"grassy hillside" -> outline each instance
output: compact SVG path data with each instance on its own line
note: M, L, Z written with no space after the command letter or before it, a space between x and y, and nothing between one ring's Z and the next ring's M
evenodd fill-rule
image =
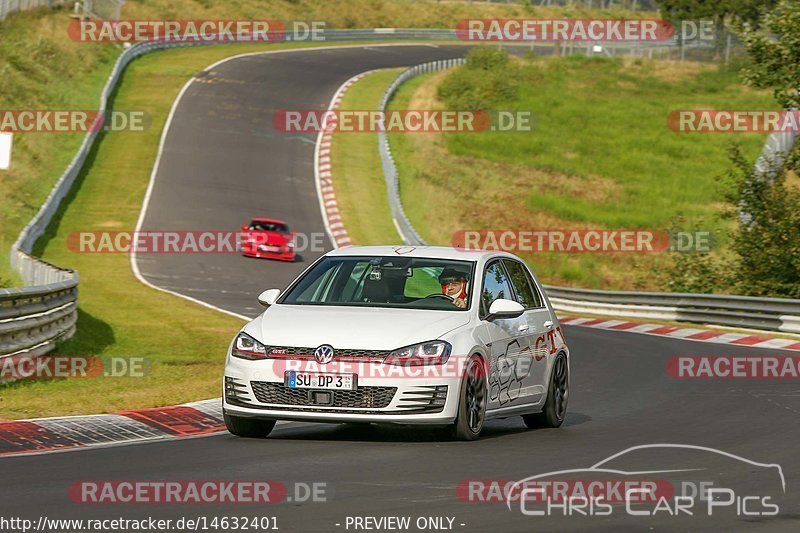
M0 109L97 109L102 87L121 48L115 45L77 44L68 39L65 28L70 18L62 11L36 10L13 15L0 24ZM0 172L0 279L15 280L8 264L8 251L20 231L38 209L55 182L69 163L83 138L83 133L16 133L14 137L10 170Z
M420 233L432 243L449 244L456 229L700 229L712 231L724 245L729 223L718 218L721 202L715 178L730 168L726 153L734 135L675 133L667 127L666 118L670 110L699 108L770 109L776 105L768 92L753 91L740 84L737 72L709 65L641 60L600 59L574 56L565 58L528 58L514 67L513 78L518 81L517 96L494 102L494 109L531 109L537 118L534 132L389 135L400 172L402 197L406 212ZM666 290L670 260L669 254L593 253L537 253L523 255L549 283L598 288ZM437 90L451 74L441 73L414 80L403 86L390 107L412 109L453 107L437 98ZM763 143L765 134L736 134L747 156L754 159Z

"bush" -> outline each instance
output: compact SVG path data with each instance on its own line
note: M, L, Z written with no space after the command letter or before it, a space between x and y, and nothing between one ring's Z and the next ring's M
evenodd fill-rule
M710 294L716 292L732 290L727 261L723 259L716 259L712 254L696 252L694 253L679 253L675 255L671 278L667 282L669 290L673 292Z
M511 63L508 54L500 49L492 47L478 47L468 53L466 65L462 68L458 68L448 75L438 87L438 97L453 109L487 110L503 102L513 101L518 96L518 87L515 74L515 68Z
M483 46L475 48L468 53L466 60L466 67L471 70L493 71L505 68L509 65L510 58L506 52L499 48Z
M786 184L787 169L797 169L797 149L788 157L784 169L772 169L776 176L771 179L756 173L751 162L746 159L738 146L733 146L729 152L733 166L727 175L721 178L722 194L729 206L726 215L738 219L738 227L732 235L731 253L723 256L701 253L677 254L671 270L670 290L677 292L695 292L704 293L723 292L754 296L800 298L800 189Z
M800 189L786 185L786 169L780 169L772 180L757 174L750 163L744 158L739 147L735 146L731 151L731 158L734 163L734 168L729 175L729 189L726 199L741 212L739 227L734 237L733 248L737 256L737 267L734 271L736 286L741 293L759 296L778 296L800 298Z

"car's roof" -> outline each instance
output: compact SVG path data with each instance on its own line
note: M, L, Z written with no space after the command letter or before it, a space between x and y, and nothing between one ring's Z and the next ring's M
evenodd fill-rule
M408 246L394 245L392 246L346 246L328 252L327 256L366 256L370 257L383 256L393 256L416 257L474 261L478 261L486 257L499 255L513 257L511 254L496 251L476 250L442 246Z

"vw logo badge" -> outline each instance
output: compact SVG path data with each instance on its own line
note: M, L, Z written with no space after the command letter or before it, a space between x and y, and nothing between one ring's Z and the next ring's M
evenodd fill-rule
M314 353L314 356L317 362L321 364L326 364L332 361L334 354L334 350L332 346L325 344L327 345L321 345L317 347Z

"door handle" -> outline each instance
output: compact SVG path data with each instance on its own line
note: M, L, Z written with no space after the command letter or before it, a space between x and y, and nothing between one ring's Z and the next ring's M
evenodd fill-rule
M552 329L553 325L553 322L549 320L546 320L543 325L545 329L549 330Z
M529 329L529 325L527 324L520 324L518 328L519 332L527 332Z

